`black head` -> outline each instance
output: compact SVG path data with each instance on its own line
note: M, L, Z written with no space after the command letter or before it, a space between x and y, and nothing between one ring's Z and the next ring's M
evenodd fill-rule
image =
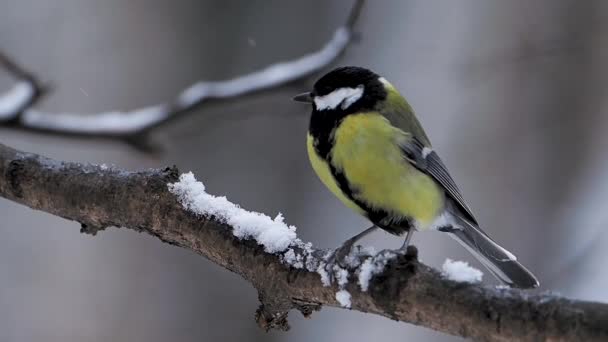
M377 102L385 99L387 94L384 85L380 79L380 76L367 69L359 67L348 66L334 69L322 77L314 84L312 92L299 95L294 98L294 100L304 102L312 102L313 106L316 111L342 111L351 113L363 110L373 109Z

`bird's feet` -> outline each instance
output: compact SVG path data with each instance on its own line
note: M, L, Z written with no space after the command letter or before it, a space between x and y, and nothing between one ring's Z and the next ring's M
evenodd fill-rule
M325 264L321 265L322 280L326 286L336 283L341 287L348 283L349 274L357 269L363 261L367 260L377 267L384 267L391 259L398 258L404 258L407 260L413 260L417 259L417 247L410 245L403 249L384 249L378 252L365 249L358 245L350 248L341 247L328 254L325 258Z
M353 247L352 245L343 245L333 251L325 257L325 264L323 268L327 275L327 285L336 282L341 286L347 282L348 272L348 268L355 265L351 265L353 256L351 254Z
M325 259L325 265L322 266L327 276L328 285L337 280L339 285L343 285L347 282L348 274L348 269L359 265L353 265L354 258L351 255L352 249L356 242L370 233L377 229L377 226L373 225L362 232L345 241L341 246L329 254Z
M337 266L341 268L345 268L349 266L347 260L350 254L353 247L352 245L344 245L334 250L328 257L327 260L327 266Z

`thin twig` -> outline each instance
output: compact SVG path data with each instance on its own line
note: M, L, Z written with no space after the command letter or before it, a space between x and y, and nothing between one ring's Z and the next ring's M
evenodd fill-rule
M0 67L6 70L11 76L20 81L12 87L9 91L0 96L0 124L4 123L18 125L19 117L25 111L36 103L49 90L48 86L39 81L33 74L15 62L5 54L0 51Z
M260 70L228 80L220 81L200 81L185 89L170 103L155 105L129 111L115 111L91 114L73 113L51 113L30 109L45 94L45 89L34 75L5 55L0 54L0 64L19 81L18 88L14 88L3 96L8 108L15 108L4 115L0 115L0 125L23 130L67 136L117 138L132 143L142 144L138 140L144 139L154 129L200 108L202 104L213 101L230 99L278 87L314 74L334 62L345 50L352 40L354 27L363 7L364 0L356 0L344 26L337 29L331 39L319 50L290 61L276 63ZM28 84L31 92L26 93Z

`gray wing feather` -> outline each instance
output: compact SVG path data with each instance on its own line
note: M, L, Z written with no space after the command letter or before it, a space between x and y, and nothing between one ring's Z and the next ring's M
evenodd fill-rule
M460 191L452 178L448 172L447 169L435 151L434 151L426 156L427 164L427 173L434 177L443 187L452 199L464 210L468 217L473 223L478 224L471 210L466 203Z
M425 147L418 139L412 138L408 143L402 146L402 149L406 158L411 163L420 170L430 175L441 185L448 195L456 204L470 222L476 225L478 224L471 210L466 203L461 193L456 184L450 175L447 169L435 151L429 153L424 155L423 151Z

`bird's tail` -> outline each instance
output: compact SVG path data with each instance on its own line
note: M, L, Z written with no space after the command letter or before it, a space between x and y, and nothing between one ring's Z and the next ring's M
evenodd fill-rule
M460 229L449 230L449 234L470 252L498 279L511 287L524 288L534 288L539 286L539 282L533 274L517 261L515 256L505 249L500 246L473 224L462 218L457 218L460 224Z

